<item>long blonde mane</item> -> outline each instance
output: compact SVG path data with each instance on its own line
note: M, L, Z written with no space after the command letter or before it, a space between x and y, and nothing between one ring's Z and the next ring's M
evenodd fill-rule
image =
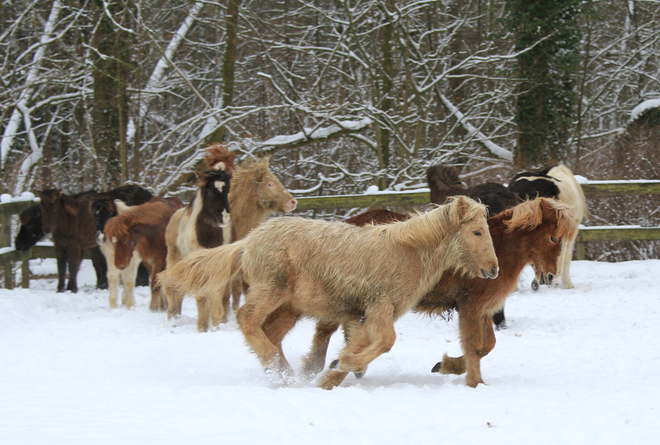
M408 220L374 227L373 236L387 236L390 242L407 245L426 244L436 244L459 230L461 224L469 222L481 216L485 218L487 211L485 206L471 199L463 197L454 197L449 199L447 204L436 207L427 213L414 215Z

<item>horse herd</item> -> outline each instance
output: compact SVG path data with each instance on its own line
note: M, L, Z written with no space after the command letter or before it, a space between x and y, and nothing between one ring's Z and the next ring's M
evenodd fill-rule
M324 370L330 337L342 326L346 346L319 381L320 388L333 389L351 372L361 378L371 361L391 349L395 341L394 321L409 311L445 316L452 311L457 311L463 357L444 357L432 370L445 374L466 374L466 383L473 388L482 382L480 360L495 347L494 325L504 327L503 305L507 296L515 289L522 269L530 263L537 274L532 287L561 280L565 287L571 287L569 266L578 223L587 216L584 195L569 169L561 166L515 176L507 188L492 182L473 187L463 185L454 167L432 166L426 171L434 207L425 213L404 214L376 208L339 223L296 217L265 218L272 212L291 212L298 203L270 171L267 157L234 166L234 154L218 144L206 149L207 171L198 174L198 189L188 206L175 198L154 197L140 186L124 186L106 193L89 192L71 196L54 189L40 192L41 204L21 213L21 228L15 242L17 249L28 249L47 233L52 233L58 264L58 291L77 291L76 276L84 249L91 248L99 288L110 288L109 306L117 307L119 281L123 281L122 305L134 306L133 287L140 282L139 264L147 267L151 289L150 310L167 312L169 318L180 316L183 296L194 296L198 310L197 329L202 332L227 320L231 303L244 338L270 377L285 385L295 375L282 350L282 340L302 317L317 320L310 353L302 360L302 375L310 379ZM69 281L65 289L65 271L68 264ZM241 294L246 301L238 308Z

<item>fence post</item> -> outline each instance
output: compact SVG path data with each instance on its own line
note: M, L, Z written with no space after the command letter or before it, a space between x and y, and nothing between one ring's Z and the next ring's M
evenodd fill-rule
M6 214L0 214L0 246L10 246L11 242L11 232L10 215ZM3 267L4 283L6 289L14 289L14 277L12 264L8 263Z
M21 267L21 287L25 289L29 288L30 273L29 262L31 255L23 261Z
M580 233L577 234L575 246L576 244L576 259L579 260L585 260L586 258L586 243L581 240L581 238Z

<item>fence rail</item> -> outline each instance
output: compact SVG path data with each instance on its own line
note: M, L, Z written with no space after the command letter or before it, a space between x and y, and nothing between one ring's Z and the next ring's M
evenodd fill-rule
M417 191L413 192L392 192L362 195L325 196L317 197L299 197L297 211L338 209L339 208L365 208L377 206L421 206L430 202L430 194L426 191ZM22 285L27 288L29 278L28 259L54 257L54 249L50 246L36 246L28 252L19 253L12 249L5 249L11 245L11 229L10 218L35 204L31 201L17 201L6 203L0 203L0 266L4 273L5 287L10 288L14 287L13 263L23 262L22 276L23 275ZM598 226L581 228L576 242L578 259L585 259L585 242L600 241L660 240L660 227ZM596 198L614 196L660 194L660 180L634 180L632 181L592 181L581 185L587 198Z

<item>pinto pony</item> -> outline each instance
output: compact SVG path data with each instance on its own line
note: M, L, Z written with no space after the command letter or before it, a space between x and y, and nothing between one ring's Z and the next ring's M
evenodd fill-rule
M199 182L197 191L191 202L184 208L177 210L168 223L165 236L167 247L167 266L171 267L192 252L202 249L216 247L230 242L231 236L229 197L231 172L234 168L235 153L230 153L225 146L216 144L207 150L206 162L210 170L197 174ZM203 332L208 331L211 309L207 296L199 294L195 296L198 310L198 331ZM181 314L183 295L174 289L165 289L168 303L168 319ZM220 314L215 318L222 318Z
M97 232L97 241L101 250L107 261L107 273L109 289L109 304L110 308L117 308L118 292L120 280L123 284L121 304L130 309L135 305L134 292L135 285L140 283L139 275L141 270L147 272L146 282L142 276L142 282L149 283L148 273L144 267L140 267L141 263L141 258L138 252L134 252L127 266L122 271L115 266L115 251L114 246L108 237L106 237L104 231L107 221L115 216L125 213L131 208L122 201L109 198L103 198L95 201L93 205Z
M487 219L489 230L500 267L500 274L493 280L480 280L449 270L444 273L432 289L424 295L413 310L417 312L443 315L453 310L458 311L460 335L464 356L457 358L446 357L432 369L443 374L461 374L467 372L467 385L474 387L481 382L480 359L491 351L496 343L491 316L502 307L507 296L515 289L518 278L525 265L536 262L549 274L556 274L563 240L573 235L576 229L572 212L566 205L550 199L539 198L508 209ZM321 321L317 324L311 352L303 360L303 372L312 375L323 370L330 337L338 328L340 324ZM280 342L299 316L292 307L279 310L279 320L271 318L264 323L264 329ZM408 215L380 209L369 211L370 223L387 224L394 218L409 219ZM275 329L278 321L288 321L288 327ZM350 326L344 326L345 335L350 335ZM368 223L365 217L353 221Z
M564 165L552 166L538 172L523 172L514 176L508 188L523 199L532 199L538 196L557 199L572 207L576 225L589 218L584 192L569 168ZM561 277L564 288L569 289L574 287L570 275L570 268L577 231L572 238L566 240L560 261ZM538 289L538 283L544 284L544 276L536 270L536 277L532 285L532 289ZM547 284L552 284L550 279Z
M336 369L325 375L319 386L327 390L339 385L348 371L361 372L375 358L390 350L395 340L394 322L413 307L433 286L447 268L458 270L460 274L472 277L495 278L498 273L498 265L486 223L484 206L468 198L460 197L448 204L405 221L382 226L358 227L339 222L329 222L293 217L273 218L255 229L244 239L230 245L193 253L160 276L163 281L184 291L208 292L226 285L233 275L240 272L250 287L245 304L237 311L237 320L246 340L265 368L286 379L294 373L279 346L272 343L262 328L264 320L284 305L289 305L300 315L351 326L348 344L340 356Z
M164 311L167 303L161 294L161 287L155 279L157 274L166 268L167 247L165 241L165 233L167 225L172 215L184 205L178 198L154 198L148 202L132 208L108 221L105 227L105 236L111 241L115 254L115 265L120 271L128 268L136 250L149 271L151 280L151 292L150 311Z

